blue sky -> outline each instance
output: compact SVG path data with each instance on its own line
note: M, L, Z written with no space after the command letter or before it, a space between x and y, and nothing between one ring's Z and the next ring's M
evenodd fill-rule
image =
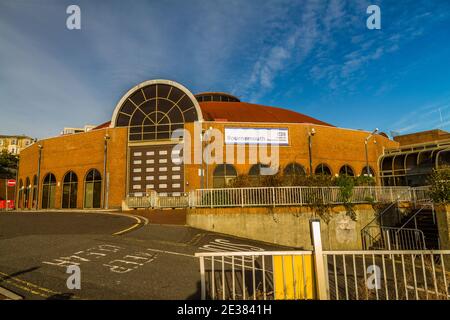
M147 79L166 78L180 82L195 93L206 91L223 91L233 93L245 101L288 108L307 114L340 127L371 130L377 126L383 131L405 133L435 128L450 130L450 1L362 1L355 0L305 1L223 0L96 1L0 0L0 134L25 134L40 138L58 134L64 126L80 126L108 121L118 100L132 86ZM368 30L366 26L366 9L371 3L381 6L382 30ZM81 7L81 30L70 31L66 27L66 7L75 3Z

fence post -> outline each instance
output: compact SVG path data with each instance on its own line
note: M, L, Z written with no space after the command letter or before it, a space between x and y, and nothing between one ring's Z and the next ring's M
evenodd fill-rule
M317 292L317 296L319 300L328 300L327 287L327 283L326 281L327 277L325 269L324 261L324 257L322 249L321 233L320 226L320 220L316 219L312 219L310 223L310 227L312 239L313 248L314 252L314 264L316 283Z
M188 196L188 204L190 208L192 208L196 206L195 202L196 202L195 196L195 192L196 191L193 190L189 191Z
M201 285L201 300L206 300L206 294L205 277L205 269L204 258L202 255L200 258L200 267Z
M241 201L241 207L244 207L244 189L242 188L240 189Z
M275 188L274 187L270 188L272 189L272 204L274 208L275 206Z

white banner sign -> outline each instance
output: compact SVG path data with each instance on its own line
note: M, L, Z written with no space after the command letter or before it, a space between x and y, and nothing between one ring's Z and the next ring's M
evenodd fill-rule
M229 127L225 129L225 144L264 144L285 145L289 145L289 137L287 128L243 128Z

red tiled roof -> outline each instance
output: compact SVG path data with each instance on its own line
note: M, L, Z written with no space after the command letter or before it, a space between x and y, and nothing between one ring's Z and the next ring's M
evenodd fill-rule
M280 108L260 105L241 102L200 102L199 104L202 112L204 120L211 121L249 122L257 122L290 123L308 123L320 125L331 126L332 125L306 115L289 110Z
M247 103L243 102L217 102L199 102L200 108L201 108L204 120L209 121L247 122L262 123L307 123L328 126L333 126L333 125L303 114L289 110L280 108ZM94 128L93 130L105 128L110 125L110 121L102 124Z

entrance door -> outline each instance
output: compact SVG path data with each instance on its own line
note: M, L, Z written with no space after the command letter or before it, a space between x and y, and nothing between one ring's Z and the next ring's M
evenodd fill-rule
M162 194L173 195L175 196L180 195L184 192L184 166L177 161L183 155L172 152L175 144L159 144L161 145L130 146L129 184L129 193L138 196L142 196L151 191L155 191ZM176 159L175 164L172 160L172 158Z

